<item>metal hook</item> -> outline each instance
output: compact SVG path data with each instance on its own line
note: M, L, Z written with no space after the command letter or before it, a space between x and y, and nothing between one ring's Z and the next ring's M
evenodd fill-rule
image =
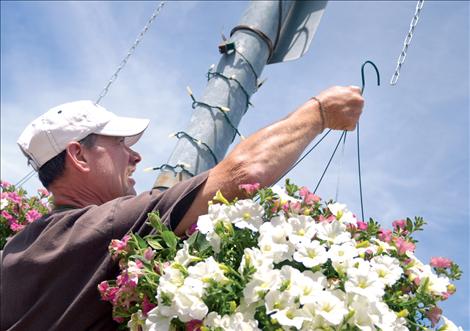
M365 86L365 81L364 68L368 62L371 66L372 65L376 72L377 76L377 85L380 86L380 74L378 69L376 65L371 61L368 60L362 65L361 70L361 75L362 81L361 94L362 96Z

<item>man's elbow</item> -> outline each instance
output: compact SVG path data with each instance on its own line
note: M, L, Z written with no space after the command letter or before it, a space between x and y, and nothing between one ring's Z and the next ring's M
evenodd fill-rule
M259 183L262 187L264 186L271 185L273 181L269 173L266 169L265 165L259 162L247 157L240 157L242 156L232 159L232 169L231 174L234 181L238 184L248 184Z

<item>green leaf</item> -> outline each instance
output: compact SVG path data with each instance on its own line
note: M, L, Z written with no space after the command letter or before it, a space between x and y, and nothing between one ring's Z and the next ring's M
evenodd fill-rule
M163 230L163 224L159 215L159 211L155 212L148 213L148 219L151 226L157 230L157 233L161 233Z
M177 237L172 231L166 230L161 233L161 236L169 248L176 249L177 241L178 241Z
M286 190L289 196L291 196L296 198L299 196L296 194L299 190L299 188L297 185L293 184L291 184L289 179L286 179L285 186L286 186Z
M164 248L159 242L157 239L153 238L146 238L148 244L153 248L157 250L163 250Z
M135 242L137 245L139 249L144 249L148 247L148 246L145 240L137 234L132 234L132 237Z

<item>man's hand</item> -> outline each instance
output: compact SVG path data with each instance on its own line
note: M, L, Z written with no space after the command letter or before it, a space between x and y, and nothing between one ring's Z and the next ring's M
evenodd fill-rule
M323 91L316 97L321 104L325 123L323 127L338 130L346 130L350 131L354 130L361 114L364 103L364 100L360 93L361 91L359 87L353 86L344 87L340 86L334 86Z

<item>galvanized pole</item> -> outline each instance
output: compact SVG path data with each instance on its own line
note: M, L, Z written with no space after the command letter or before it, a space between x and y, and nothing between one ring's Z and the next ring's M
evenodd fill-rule
M162 166L154 186L163 189L170 187L178 182L212 168L223 158L229 146L236 137L238 124L248 108L250 96L257 90L261 73L266 64L300 57L306 52L326 5L326 1L252 1L241 19L240 24L233 29L225 48L226 52L222 56L217 66L212 69L206 89L202 97L192 96L194 112L187 129L179 136L179 140L166 166Z

